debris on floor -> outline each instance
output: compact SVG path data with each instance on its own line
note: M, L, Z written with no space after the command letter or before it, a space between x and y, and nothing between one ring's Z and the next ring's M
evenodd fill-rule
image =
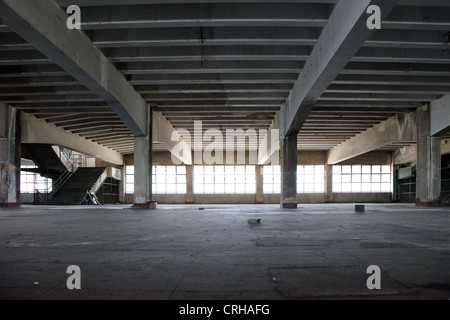
M253 225L261 224L261 219L249 219L248 222L248 224Z
M81 204L84 205L100 205L100 202L98 198L95 194L88 191L87 190L85 197L82 202Z

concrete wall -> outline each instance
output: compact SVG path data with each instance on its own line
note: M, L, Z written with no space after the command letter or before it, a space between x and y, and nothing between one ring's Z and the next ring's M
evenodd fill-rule
M333 195L335 203L387 203L391 202L392 193L334 193Z
M32 194L26 194L22 193L21 196L21 203L24 204L32 204L34 201L34 195Z
M256 195L194 195L194 204L256 204ZM186 204L186 195L153 195L154 200L161 204ZM126 194L125 199L127 204L132 204L134 199L132 194ZM274 203L279 203L279 195L278 198L278 202Z
M299 203L325 203L325 194L298 194L297 197ZM265 194L264 197L264 203L267 204L279 204L280 202L280 195L278 194Z
M334 193L334 203L387 203L391 202L391 193L356 193L352 194L346 193ZM256 204L256 195L194 195L194 204ZM161 204L186 204L186 195L154 195L154 200ZM316 204L325 203L325 194L298 194L298 204ZM264 194L264 204L280 204L280 195L276 194ZM127 204L133 204L133 195L126 195Z
M317 151L319 152L311 151L300 151L299 150L297 159L298 165L325 165L327 161L327 152Z
M333 193L334 203L387 203L391 202L391 193ZM301 204L305 204L326 203L326 194L298 194L298 202ZM269 195L264 195L264 204L278 204L280 201L280 195L276 194Z

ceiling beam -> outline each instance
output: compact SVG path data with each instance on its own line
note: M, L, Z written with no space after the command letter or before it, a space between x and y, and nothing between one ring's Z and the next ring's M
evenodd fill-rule
M82 32L78 30L69 30L66 25L68 17L66 13L57 6L53 1L45 0L0 0L0 17L4 23L37 49L105 101L114 110L133 133L137 136L146 136L148 130L145 122L147 109L147 104L99 49L94 46L89 38Z
M430 119L431 123L430 130L430 136L441 136L450 132L450 95L446 95L440 99L431 103L430 110Z
M417 141L417 113L415 112L397 115L365 131L329 151L327 163L331 165L334 165L369 152L394 144L405 143L413 143Z
M151 4L160 4L201 3L223 3L225 0L55 0L59 5L66 7L70 5L75 4L82 6L98 6L121 5ZM423 6L424 2L428 6L450 6L450 3L446 0L401 0L398 5L407 6ZM283 0L284 3L317 3L317 0ZM226 0L227 3L253 3L255 0ZM258 0L258 2L265 3L274 3L278 4L280 0ZM340 0L320 0L321 3L335 4Z
M382 19L385 19L397 4L399 0L349 0L338 2L333 11L319 39L318 43L314 48L287 101L286 107L283 111L282 122L281 126L283 135L296 135L302 127L317 100L344 68L375 31L368 29L366 24L368 17L366 10L369 5L378 5L382 9Z
M37 118L30 114L22 114L22 143L29 143L46 144L62 146L105 161L120 165L123 165L123 156L117 152L113 150L84 138L80 137Z
M153 136L152 134L153 141L161 144L165 146L168 151L172 153L173 159L178 159L182 163L189 165L193 165L192 156L192 151L188 143L184 139L164 116L159 112L153 112L152 120L153 122Z

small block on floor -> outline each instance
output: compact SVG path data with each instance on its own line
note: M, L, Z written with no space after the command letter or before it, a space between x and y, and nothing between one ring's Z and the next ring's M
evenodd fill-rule
M248 222L248 224L254 225L261 224L261 219L249 219Z

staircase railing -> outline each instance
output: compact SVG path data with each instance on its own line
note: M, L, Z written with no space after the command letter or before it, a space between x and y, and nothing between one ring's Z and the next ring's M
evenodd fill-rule
M61 190L61 189L68 180L72 177L75 172L70 171L66 171L53 183L52 190L49 190L51 194L55 194L59 191Z
M52 185L51 187L44 191L36 189L34 193L34 204L37 205L41 204L42 205L48 204L62 188L69 179L73 176L76 171L65 171Z
M116 180L122 180L122 171L119 169L112 167L106 167L102 174L93 186L89 191L89 192L93 194L97 194L97 193L108 178L112 178Z
M105 169L99 178L93 186L88 192L89 192L92 194L96 194L99 190L107 178L109 177L108 172L109 171L108 168L105 168Z
M65 157L68 163L68 167L67 165L69 171L76 171L76 169L82 167L86 167L87 165L87 160L85 155L77 153L75 153L71 150L63 147L59 147L60 151L60 155L61 157Z
M81 154L77 154L73 155L73 153L71 157L71 162L75 169L75 170L81 167L86 167L87 165L87 161L85 156Z

